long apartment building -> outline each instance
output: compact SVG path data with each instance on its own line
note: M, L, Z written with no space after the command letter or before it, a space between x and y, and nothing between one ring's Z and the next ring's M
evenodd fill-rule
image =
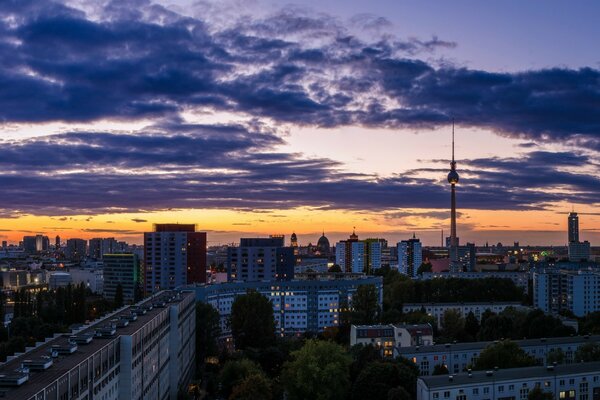
M230 329L227 322L231 314L232 304L237 296L246 294L249 289L259 292L272 302L277 332L282 335L294 335L309 332L323 332L326 328L338 326L341 309L351 305L353 295L361 285L374 285L378 294L378 300L380 307L383 296L383 288L382 277L370 276L359 274L310 274L298 274L294 280L288 281L235 282L208 285L198 285L188 287L196 291L197 300L210 304L220 313L222 339L226 340L230 335Z
M12 357L0 365L0 398L30 400L117 400L176 399L179 388L187 385L194 371L195 337L195 293L169 291L160 293L136 305L125 307L110 315L77 331L53 338L23 354Z
M553 399L570 400L596 400L600 398L600 362L565 365L546 366L484 371L476 371L452 375L443 375L418 378L417 384L417 400L486 400L490 399L505 400L527 400L530 391L537 387L543 391L551 394Z
M486 341L488 342L475 342L448 344L441 344L426 346L396 347L393 356L401 356L414 362L423 376L431 375L436 365L445 365L450 373L459 373L465 371L474 364L481 353L486 347L496 342ZM535 358L540 365L547 365L547 355L552 351L561 350L564 355L564 363L569 364L575 362L574 354L581 345L588 343L600 343L600 336L587 336L580 336L549 338L518 340L514 342L529 355Z
M465 302L463 303L407 303L403 305L403 311L404 313L425 311L429 315L433 317L436 321L438 328L443 328L443 318L445 311L452 310L459 312L465 318L471 311L480 322L482 314L487 310L497 313L504 311L507 307L524 308L520 302Z

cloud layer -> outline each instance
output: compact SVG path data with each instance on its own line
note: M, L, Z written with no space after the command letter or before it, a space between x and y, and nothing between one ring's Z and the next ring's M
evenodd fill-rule
M91 122L101 119L137 120L149 117L155 124L137 132L70 132L37 138L4 142L0 149L1 185L12 206L6 205L0 214L11 218L21 213L56 215L186 208L280 209L304 206L345 209L378 210L409 207L446 208L448 187L442 179L423 178L425 172L445 173L446 165L437 170L416 170L388 178L344 172L340 164L330 159L313 159L274 150L284 142L275 127L284 124L324 127L349 126L430 128L448 123L453 117L460 125L490 129L504 135L531 139L522 149L532 151L514 159L461 160L462 173L469 177L460 188L461 207L487 209L538 209L558 201L597 203L600 192L597 157L588 152L600 152L600 71L590 68L575 70L561 68L515 73L491 73L429 60L437 48L457 45L435 38L427 41L382 35L372 40L360 39L335 19L288 8L266 18L243 18L219 27L207 19L182 15L148 2L113 2L85 11L48 1L7 1L0 4L0 119L15 124L52 121ZM203 125L184 123L180 113L204 109L256 118L248 124ZM574 153L552 153L536 150L536 142L560 141L585 150ZM373 31L385 26L385 19L359 15L352 23Z

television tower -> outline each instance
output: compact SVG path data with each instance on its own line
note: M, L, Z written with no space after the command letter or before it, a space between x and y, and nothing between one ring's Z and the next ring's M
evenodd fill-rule
M456 201L455 186L459 180L459 176L456 170L456 165L454 151L454 119L452 125L452 160L450 164L451 169L447 177L448 181L451 185L451 224L450 247L450 271L457 272L456 270L458 262L458 248L456 228Z

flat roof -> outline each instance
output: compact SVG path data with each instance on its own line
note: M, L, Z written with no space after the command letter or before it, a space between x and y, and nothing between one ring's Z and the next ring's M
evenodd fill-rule
M116 334L109 338L94 338L90 344L78 345L77 351L71 354L59 356L53 359L53 365L45 371L30 371L28 381L17 388L6 387L11 398L20 398L25 400L30 398L56 380L101 349L111 341L117 339L122 335L131 335L165 309L155 307L143 315L139 315L136 321L130 322L126 327L116 328ZM108 315L95 322L82 330L71 333L66 333L39 346L34 349L0 365L0 375L7 375L14 374L16 369L20 368L23 361L27 359L37 359L43 356L50 356L53 345L67 345L70 336L77 335L94 334L96 329L101 327L112 319L127 315L137 306L151 304L157 300L174 292L159 292L152 297ZM191 296L194 293L188 292Z
M489 345L499 342L497 341L486 341L484 342L472 342L458 343L438 344L426 346L420 346L402 347L398 348L399 355L419 353L432 353L454 351L482 350ZM569 344L579 344L589 342L600 342L600 335L587 336L574 336L547 338L511 340L522 348L527 347L535 347L560 345Z
M528 381L553 377L594 373L600 375L600 362L592 362L590 363L564 364L560 364L553 367L544 367L540 366L521 368L501 369L491 371L492 376L488 376L488 371L473 371L470 376L469 373L464 373L449 375L426 376L418 378L430 389L436 389L458 387L471 385L476 386L481 386L482 384L491 383L497 384L501 381L528 380Z

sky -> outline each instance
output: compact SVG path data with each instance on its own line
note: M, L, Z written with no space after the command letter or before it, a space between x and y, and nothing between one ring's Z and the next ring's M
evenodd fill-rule
M270 1L13 1L0 2L0 189L0 238L16 244L25 235L40 233L63 238L115 237L137 244L154 223L193 223L208 234L209 244L227 244L245 236L297 233L301 244L315 243L323 230L333 242L356 230L359 237L383 237L394 242L416 234L427 245L439 245L443 230L449 231L449 186L446 180L450 160L452 119L456 129L458 231L461 241L564 245L566 241L566 214L573 209L580 213L581 239L600 242L600 59L595 38L600 37L597 2L358 1L310 0L293 3Z

